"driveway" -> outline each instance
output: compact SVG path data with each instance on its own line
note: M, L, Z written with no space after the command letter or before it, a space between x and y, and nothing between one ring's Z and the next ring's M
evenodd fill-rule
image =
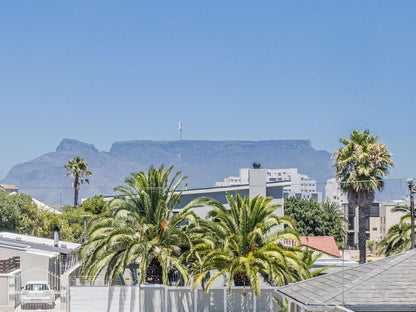
M22 309L21 306L18 306L15 310L15 312L24 312L36 311L38 312L42 311L49 312L61 312L61 305L60 298L58 298L55 302L55 307L52 309L44 307L40 304L38 305L34 304L29 306L25 309Z

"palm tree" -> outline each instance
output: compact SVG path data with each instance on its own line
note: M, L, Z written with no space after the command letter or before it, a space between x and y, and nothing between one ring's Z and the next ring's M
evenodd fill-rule
M72 186L74 189L74 206L75 208L78 204L78 194L80 186L84 181L89 184L89 179L83 177L87 177L93 174L92 173L92 172L88 170L88 164L83 160L85 159L78 156L77 156L70 160L69 160L67 164L63 166L66 170L70 171L70 173L66 173L63 175L73 177L73 181Z
M321 203L321 208L324 213L324 218L328 223L332 225L328 235L333 236L337 242L342 242L347 232L349 221L348 223L348 218L346 214L341 210L342 208L335 202L328 199L325 202Z
M387 175L389 169L393 164L390 153L385 144L377 142L378 136L371 136L368 129L361 133L354 129L350 136L350 142L346 139L340 138L340 142L345 145L334 152L336 176L340 183L341 188L347 195L349 203L353 208L358 206L359 214L359 233L358 242L360 254L359 264L366 262L366 241L365 216L365 210L373 203L375 194L375 189L382 190L384 186L383 178Z
M272 198L257 196L251 199L248 195L243 198L238 192L235 199L232 195L227 194L228 208L214 200L206 198L198 199L189 205L198 206L209 206L213 208L209 212L206 220L200 221L199 228L202 234L199 243L194 244L198 252L198 259L194 262L191 270L194 276L194 289L201 281L207 292L212 284L219 276L227 276L229 293L233 285L238 286L252 286L256 295L259 295L259 285L261 277L270 283L276 285L281 285L310 276L309 272L302 262L296 248L288 247L281 244L284 239L299 241L298 233L293 229L293 221L287 217L280 217L274 214L275 210L281 206L271 204ZM285 229L274 231L279 224L287 225Z
M183 263L183 259L191 250L191 240L184 228L178 226L185 221L196 218L192 212L185 208L175 215L173 210L178 203L183 190L177 189L186 177L179 178L180 171L169 181L169 175L174 167L165 170L162 166L158 169L150 167L147 173L141 172L135 173L125 180L126 185L114 189L123 194L115 198L110 204L111 211L106 218L100 217L91 221L88 230L88 242L82 246L80 254L83 261L82 270L84 275L89 276L94 280L102 270L106 269L105 280L113 283L119 274L136 261L140 261L140 284L145 280L168 285L168 270L173 267L179 272L185 282L189 282L189 275Z
M394 212L402 212L406 213L401 218L400 222L390 228L386 236L377 246L377 252L379 255L383 254L386 256L388 256L403 252L411 248L411 226L410 222L411 216L410 211L410 207L406 206L398 206L391 210Z

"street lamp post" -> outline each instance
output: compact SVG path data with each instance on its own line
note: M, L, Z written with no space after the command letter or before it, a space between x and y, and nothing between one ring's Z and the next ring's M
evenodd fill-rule
M415 187L413 183L413 179L410 178L407 180L410 193L410 203L411 223L411 249L414 249L415 247L415 222L414 203L414 194L416 191Z

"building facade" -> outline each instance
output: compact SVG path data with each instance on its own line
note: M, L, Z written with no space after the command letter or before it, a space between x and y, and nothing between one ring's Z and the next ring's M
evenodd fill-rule
M316 180L312 180L306 175L298 173L298 168L289 168L287 169L256 169L265 171L266 182L290 182L290 186L286 186L284 189L284 198L292 197L292 196L304 199L315 199L320 202L322 201L322 192L316 192ZM215 186L220 187L249 184L249 172L253 169L245 168L240 168L240 177L229 176L231 177L226 178L221 182L216 182Z
M365 224L367 236L367 240L372 241L377 245L381 240L385 238L389 229L394 225L400 222L400 218L405 214L401 212L392 212L393 208L399 205L404 205L404 201L396 201L394 202L385 203L379 202L374 202L371 206L366 209L366 215ZM348 203L344 203L343 206L344 212L348 217L349 224L347 236L347 246L354 247L358 245L358 234L359 230L358 213L358 207L349 207Z
M367 240L374 241L375 245L385 238L389 229L399 222L404 213L397 212L393 213L392 210L395 206L407 204L403 201L394 201L385 203L381 202L374 202L371 206L366 209L366 218L365 225L366 223ZM354 247L358 245L358 207L349 207L347 195L341 190L339 182L335 178L327 180L325 191L326 199L337 203L341 207L349 222L346 240L347 246Z

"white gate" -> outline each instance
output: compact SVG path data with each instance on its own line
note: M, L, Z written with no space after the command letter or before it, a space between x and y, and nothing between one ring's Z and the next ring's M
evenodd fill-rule
M61 286L60 277L59 275L49 271L41 266L35 266L21 270L22 282L22 286L16 295L19 303L15 311L28 311L26 310L47 311L51 312L54 311L61 312L60 296Z

